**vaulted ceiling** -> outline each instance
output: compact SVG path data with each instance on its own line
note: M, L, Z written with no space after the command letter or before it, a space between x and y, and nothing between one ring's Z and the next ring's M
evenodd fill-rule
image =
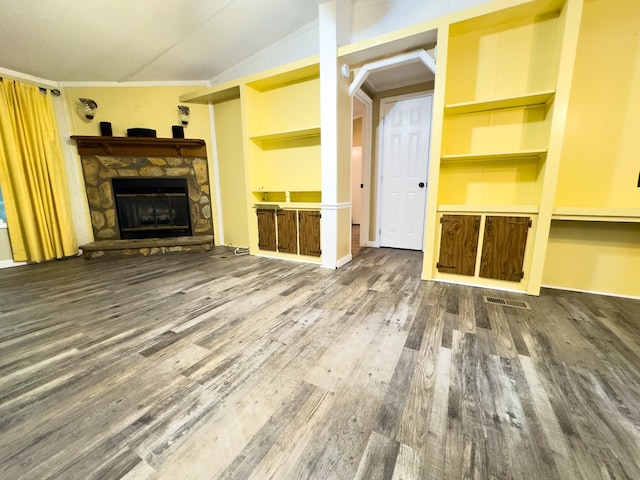
M89 81L112 82L143 81L206 81L318 18L318 0L82 0L40 0L36 1L0 0L0 67L54 81L76 82Z

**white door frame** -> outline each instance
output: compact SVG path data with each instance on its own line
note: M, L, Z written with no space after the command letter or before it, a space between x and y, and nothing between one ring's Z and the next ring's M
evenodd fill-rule
M435 90L428 90L424 91L381 98L380 103L378 125L378 136L376 158L377 179L376 212L376 222L374 246L380 247L381 212L382 196L382 160L384 137L384 120L385 104L392 103L403 100L429 96L433 96ZM430 157L427 164L427 175L425 182L429 177ZM425 204L424 208L425 214L427 206L425 197ZM429 143L431 140L431 132L429 132ZM424 252L424 244L420 250ZM426 188L430 187L427 182ZM434 120L431 117L431 122Z
M359 100L364 104L364 110L362 118L362 149L361 178L364 187L358 190L361 197L361 212L360 235L359 242L360 246L371 246L369 240L368 236L370 221L371 183L371 166L372 162L371 155L372 133L373 100L362 90L358 89L354 95Z

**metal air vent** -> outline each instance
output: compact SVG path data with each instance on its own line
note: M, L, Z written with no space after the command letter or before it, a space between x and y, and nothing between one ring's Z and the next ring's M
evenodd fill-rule
M531 309L530 305L526 302L517 300L512 300L495 297L483 296L484 302L490 304L510 307L529 310Z

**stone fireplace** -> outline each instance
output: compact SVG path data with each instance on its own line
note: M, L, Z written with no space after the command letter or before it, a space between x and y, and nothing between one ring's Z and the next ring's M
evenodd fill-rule
M77 137L71 137L76 140L81 159L91 221L95 241L81 247L87 258L118 254L132 255L136 254L147 255L177 251L210 250L213 244L213 224L206 148L203 140L118 137Z

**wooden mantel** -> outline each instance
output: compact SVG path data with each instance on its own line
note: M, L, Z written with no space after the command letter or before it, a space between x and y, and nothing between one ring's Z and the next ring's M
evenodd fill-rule
M205 140L195 139L158 138L152 137L120 137L98 136L70 136L76 141L79 155L119 156L147 156L170 157L207 157Z

